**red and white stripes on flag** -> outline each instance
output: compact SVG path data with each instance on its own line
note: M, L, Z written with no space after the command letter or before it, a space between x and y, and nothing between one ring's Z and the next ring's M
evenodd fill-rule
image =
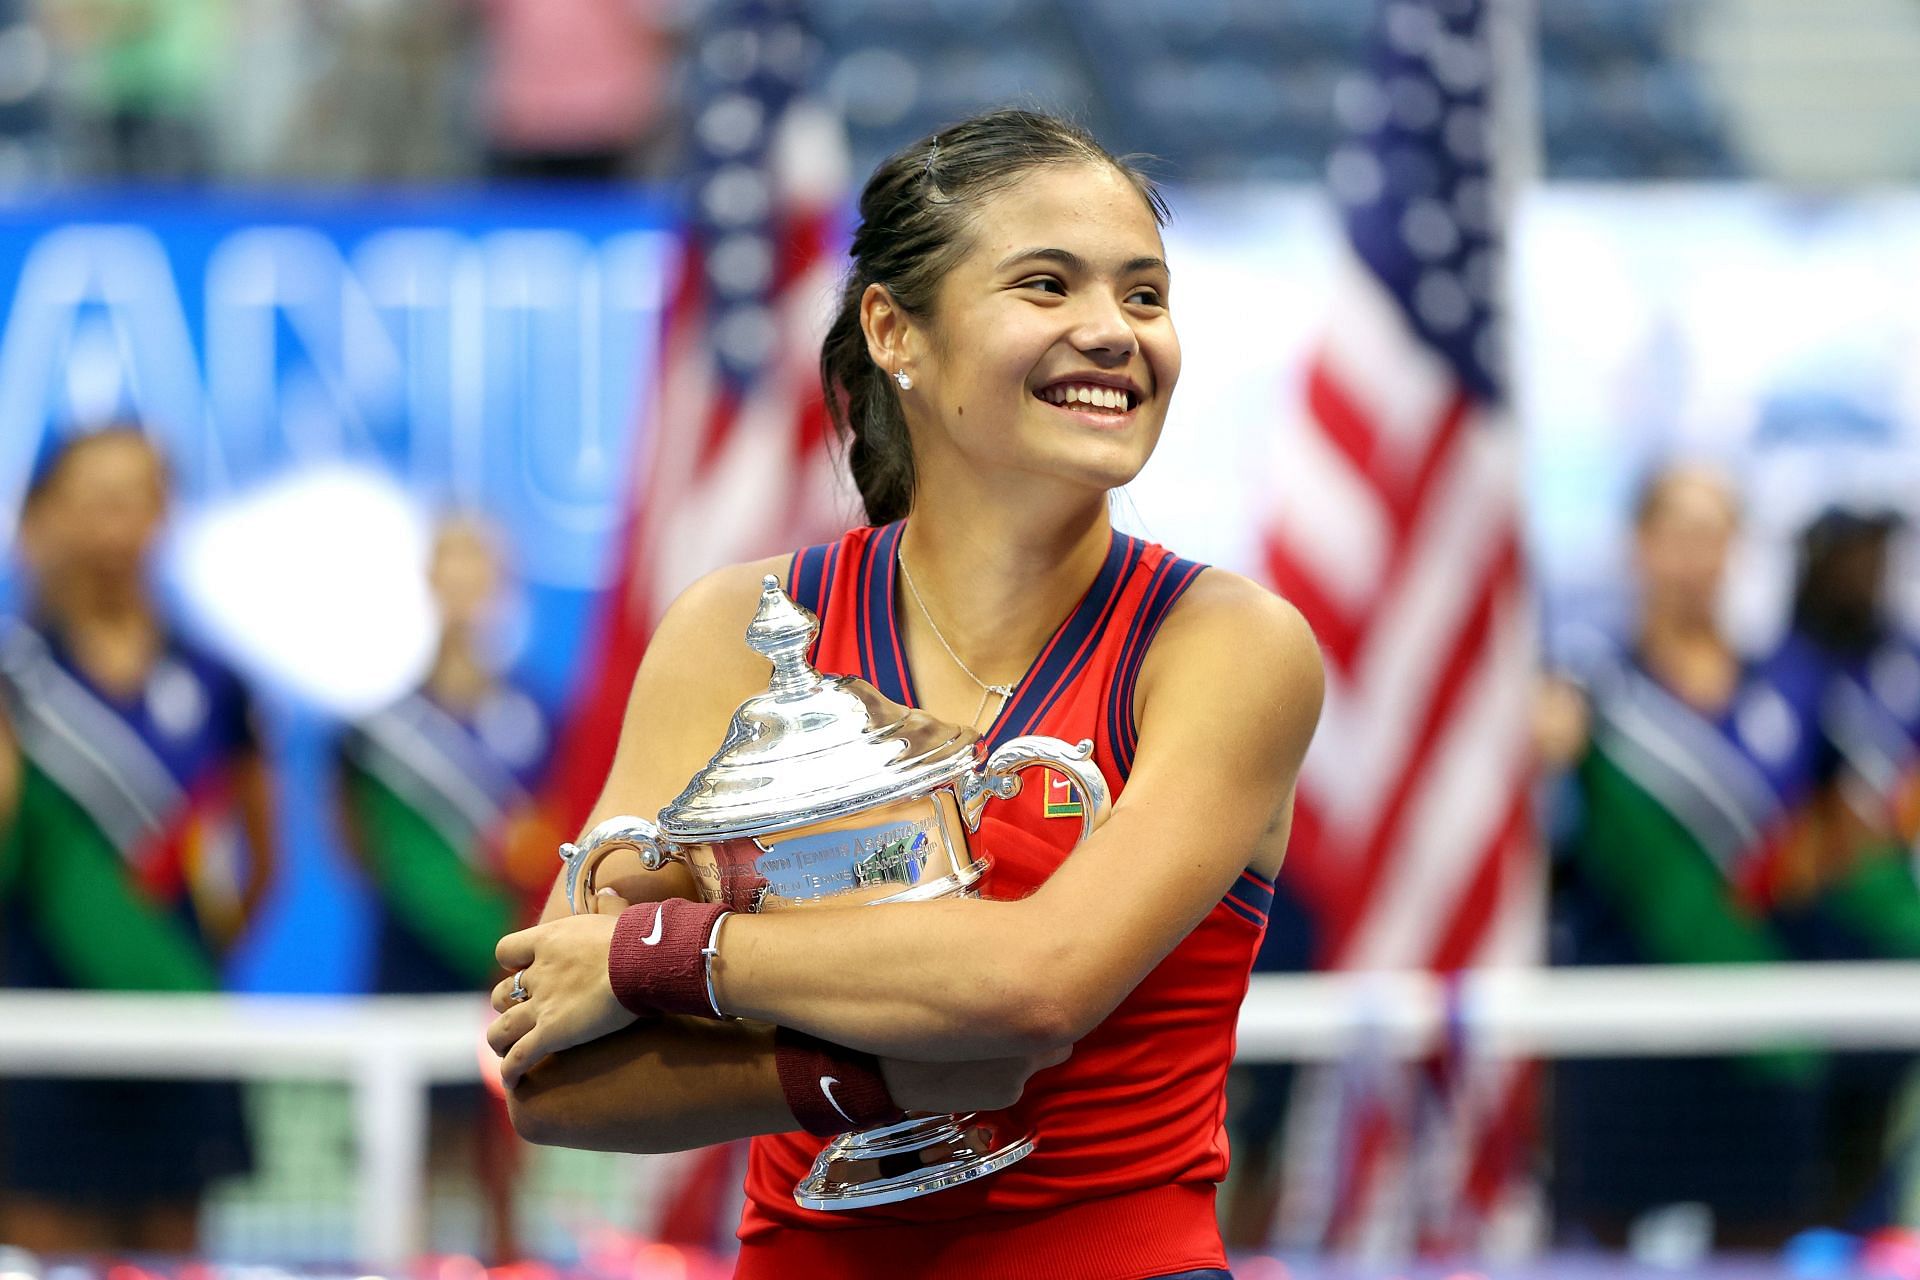
M1423 347L1363 271L1352 271L1323 344L1305 376L1305 417L1284 439L1265 551L1273 585L1303 610L1321 640L1328 667L1328 708L1303 776L1288 873L1320 910L1328 964L1342 968L1455 968L1533 960L1539 931L1538 861L1529 821L1529 707L1533 669L1532 625L1519 545L1516 471L1518 442L1498 407L1474 400Z
M635 466L634 498L613 581L588 643L587 672L555 774L556 797L566 825L577 826L589 814L612 760L634 673L654 628L672 600L698 577L728 564L769 556L832 537L858 512L832 448L816 363L837 277L834 256L823 251L826 218L807 218L787 235L782 272L790 279L773 301L778 350L754 380L737 390L720 373L710 339L696 247L685 248L669 305L651 426Z
M858 513L858 504L833 455L818 373L819 345L831 318L839 254L831 235L846 163L840 123L807 97L809 35L802 0L715 0L701 16L688 113L691 145L684 234L671 285L657 378L613 580L582 665L587 669L550 788L562 827L576 828L588 816L609 769L635 671L654 628L672 600L699 576L725 565L769 556L833 537Z
M1332 315L1302 381L1298 421L1279 440L1265 552L1272 585L1304 611L1324 647L1328 677L1326 712L1302 777L1286 874L1317 911L1328 967L1436 969L1536 964L1542 947L1544 871L1531 822L1530 702L1534 675L1533 627L1520 544L1518 445L1495 379L1497 246L1487 110L1493 69L1482 12L1473 4L1397 0L1385 6L1371 74L1344 94L1354 138L1335 152L1328 171L1347 235ZM1396 1069L1359 1044L1345 1069L1303 1082L1284 1219L1302 1242L1393 1252L1471 1247L1517 1191L1531 1119L1530 1073L1510 1065L1476 1063L1470 1018L1459 1018L1452 1047L1417 1071Z
M611 767L635 672L659 620L677 595L702 575L726 565L775 555L836 536L858 515L858 503L834 454L818 370L820 343L830 321L841 258L833 230L844 144L838 124L805 98L807 36L801 0L716 0L702 14L688 117L695 150L688 187L688 219L672 275L657 376L612 581L582 661L585 673L548 788L558 825L572 833L588 818ZM731 1236L739 1204L715 1189L738 1184L739 1145L655 1158L662 1216L651 1225L656 1237L718 1248Z

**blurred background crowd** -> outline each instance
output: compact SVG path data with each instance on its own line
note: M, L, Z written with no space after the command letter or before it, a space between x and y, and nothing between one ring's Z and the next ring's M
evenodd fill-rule
M1489 5L1481 45L1434 34L1479 18L1471 0L0 0L0 710L0 979L15 989L412 995L486 990L495 939L535 911L594 774L595 729L662 600L701 568L830 535L850 510L808 425L802 284L832 277L853 191L878 159L960 115L1012 102L1068 111L1115 150L1153 154L1177 212L1168 234L1190 367L1162 454L1118 507L1123 524L1274 583L1315 621L1353 720L1384 704L1376 736L1334 717L1315 750L1323 776L1384 753L1413 759L1517 725L1513 757L1426 770L1462 794L1498 774L1523 798L1514 818L1447 808L1390 779L1352 805L1394 814L1366 838L1433 853L1418 930L1393 913L1394 875L1329 877L1347 779L1329 778L1275 903L1264 969L1920 961L1920 589L1908 523L1920 509L1920 331L1909 305L1920 247L1920 8L1905 0L1542 0ZM1509 1074L1492 1117L1459 1122L1443 1177L1424 1115L1482 1087L1437 1058L1386 1080L1363 1031L1337 1070L1253 1062L1235 1075L1226 1231L1237 1250L1604 1248L1696 1264L1710 1246L1842 1258L1840 1240L1920 1226L1920 1101L1908 1056L1794 1042L1743 1055L1568 1061ZM344 1090L296 1082L84 1080L0 1075L0 1245L323 1260L351 1250L351 1114ZM727 1151L646 1164L522 1149L484 1090L440 1088L431 1109L432 1245L490 1258L598 1256L608 1234L713 1246L729 1230L739 1176ZM1516 568L1482 573L1461 519L1424 521L1426 476L1360 468L1386 519L1327 477L1340 423L1417 404L1440 368L1514 447L1491 466L1512 516ZM1426 546L1456 556L1428 595L1462 602L1458 662L1512 697L1370 694L1368 621L1431 622L1355 600ZM1340 348L1358 263L1409 318L1387 339ZM661 410L690 366L738 422ZM1367 208L1395 211L1390 253L1368 241ZM1321 380L1359 361L1367 374L1343 402Z
M11 184L158 178L228 182L383 183L537 176L664 178L689 154L682 121L691 79L689 36L701 20L701 0L362 0L330 5L281 0L8 0L0 12L0 174ZM1374 7L1340 0L1201 0L1181 5L1025 0L818 0L807 13L821 49L813 84L846 121L860 173L901 142L986 104L1022 99L1066 105L1112 147L1164 156L1183 182L1317 181L1340 129L1340 89L1367 47ZM1852 0L1816 11L1782 0L1564 0L1540 5L1535 30L1541 156L1547 176L1590 180L1771 178L1877 182L1910 179L1920 164L1909 130L1920 39L1901 0Z

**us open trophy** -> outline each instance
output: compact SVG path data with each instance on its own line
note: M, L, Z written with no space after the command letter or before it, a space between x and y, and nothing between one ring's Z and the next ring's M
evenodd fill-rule
M988 863L966 844L989 799L1016 796L1024 769L1043 765L1069 777L1084 799L1082 840L1108 812L1108 791L1086 740L1075 746L1050 737L1024 736L1007 741L983 760L979 734L893 702L861 678L819 674L805 658L819 624L768 576L745 642L774 665L769 688L740 705L716 754L654 821L622 815L600 824L577 845L561 846L569 907L591 911L596 869L615 848L634 848L650 870L678 860L691 870L703 899L742 912L800 909L811 905L884 904L973 895ZM989 1175L1029 1155L1035 1143L997 1114L920 1115L832 1138L793 1194L801 1206L825 1211L877 1205L918 1197Z

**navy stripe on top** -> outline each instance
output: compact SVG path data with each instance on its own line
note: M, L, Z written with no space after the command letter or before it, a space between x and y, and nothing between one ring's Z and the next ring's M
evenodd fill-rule
M985 738L989 750L1011 737L1030 732L1086 665L1096 645L1092 641L1110 620L1124 584L1145 550L1141 541L1116 532L1112 535L1106 557L1092 585L1039 653ZM897 621L894 584L904 522L897 522L876 534L861 572L861 659L864 672L883 694L910 707L918 704Z
M1108 709L1109 737L1115 753L1114 767L1123 779L1130 774L1137 745L1137 726L1134 719L1135 692L1138 676L1154 637L1180 598L1206 565L1169 556L1157 569L1142 606L1132 624L1117 667Z
M827 595L826 572L829 557L837 544L824 543L805 548L795 553L788 574L789 593L795 602L818 616L822 613Z
M1268 922L1267 917L1240 902L1231 893L1222 900L1222 904L1232 913L1248 923L1264 929Z
M1245 869L1222 900L1222 904L1235 914L1246 920L1263 928L1268 924L1274 895L1272 882L1250 869Z
M904 520L881 528L870 541L862 568L861 607L861 661L872 682L883 695L906 706L916 706L912 682L897 621L895 590L899 547L904 531Z
M795 603L810 611L824 628L825 607L831 591L841 544L837 541L807 547L795 553L788 571L788 592ZM809 661L817 665L821 637L817 635L809 654Z
M1124 585L1144 555L1146 543L1116 532L1112 538L1105 563L1085 597L1047 646L988 736L989 744L996 747L1006 739L1033 732L1085 668L1118 606Z

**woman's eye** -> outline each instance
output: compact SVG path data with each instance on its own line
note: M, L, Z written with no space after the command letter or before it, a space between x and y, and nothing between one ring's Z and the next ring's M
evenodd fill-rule
M1022 282L1022 287L1029 288L1039 288L1064 296L1066 287L1055 277L1036 277Z
M1132 292L1128 297L1127 302L1138 302L1142 305L1151 306L1165 306L1162 296L1158 290L1150 287L1142 287Z

